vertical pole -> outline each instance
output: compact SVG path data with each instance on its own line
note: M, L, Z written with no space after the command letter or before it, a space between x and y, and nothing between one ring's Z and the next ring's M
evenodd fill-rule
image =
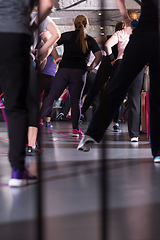
M37 159L37 170L38 176L37 193L37 240L44 240L44 236L43 219L43 195L42 178L42 155L40 154L38 154ZM39 149L41 149L41 130L39 127L38 132L38 141ZM38 0L38 5L40 9L40 3ZM39 11L38 14L39 16Z
M107 240L107 235L108 231L107 226L108 226L107 221L107 172L106 165L107 167L106 149L106 144L104 139L104 137L102 141L101 159L101 163L100 182L100 189L101 207L101 240ZM105 8L104 4L105 0L100 0L101 11L100 20L100 35L102 36L106 35L105 30Z

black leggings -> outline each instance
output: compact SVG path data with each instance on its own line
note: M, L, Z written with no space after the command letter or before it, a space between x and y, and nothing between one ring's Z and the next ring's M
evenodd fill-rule
M28 115L29 123L28 125L33 127L37 127L38 129L39 119L39 105L38 88L38 84L36 72L35 67L34 67L32 58L30 56L30 70L29 75L29 87L27 97Z
M85 87L83 92L83 96L88 95L89 92L94 82L96 77L97 71L95 68L94 70L93 70L88 74L86 78L86 82ZM93 115L96 110L98 106L99 102L99 94L97 94L94 98L92 102L93 110L92 108L92 113ZM84 103L85 105L85 100Z
M82 107L82 114L84 115L85 113L88 109L94 100L98 95L101 89L106 82L107 82L110 75L112 71L112 66L108 58L109 57L104 57L104 58L98 70L94 81L92 85L90 90L89 91ZM94 111L95 112L96 110L96 105ZM97 106L98 108L98 105Z
M85 99L82 109L82 114L84 115L87 110L94 100L96 98L97 98L99 93L103 86L109 82L109 77L112 78L121 60L117 60L113 66L111 64L108 57L105 57L102 62L97 72L95 79L89 92L86 98ZM113 121L117 123L118 123L119 118L121 110L121 105L119 109L117 112L114 117ZM98 107L98 103L96 106L95 104L94 113Z
M94 138L98 143L101 140L115 113L118 109L137 75L141 72L145 64L149 62L150 72L150 121L151 143L152 153L154 157L160 156L160 128L158 123L160 122L160 96L159 92L160 86L159 56L159 51L157 50L159 46L158 34L152 38L150 37L150 33L146 31L142 34L137 33L133 32L130 38L130 40L125 50L123 59L118 68L112 80L109 84L108 88L105 89L105 93L103 98L100 103L96 112L91 120L87 130L86 134Z
M9 149L9 158L12 167L19 169L24 170L25 148L26 144L26 140L28 125L28 118L27 101L26 103L28 86L30 58L29 51L30 53L30 46L31 40L30 36L24 34L10 33L0 33L1 42L0 49L0 84L4 93L5 99L5 108L8 124L9 138L10 142Z
M86 73L88 73L84 70L78 69L63 68L59 68L54 80L53 81L51 89L49 94L45 100L41 109L40 116L40 118L44 118L51 110L55 103L61 95L66 87L69 86L70 97L71 101L71 105L72 113L71 112L72 117L72 121L73 129L79 129L81 111L80 104L82 93L85 85L86 79Z
M55 77L53 76L41 73L37 73L38 85L39 93L39 97L42 93L44 89L43 101L44 103L44 101L48 95L50 91L53 81ZM51 117L51 112L53 111L50 111L47 115L46 117Z

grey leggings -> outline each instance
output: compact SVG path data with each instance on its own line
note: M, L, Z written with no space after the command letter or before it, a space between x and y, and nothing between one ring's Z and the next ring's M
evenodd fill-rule
M78 69L63 68L59 68L59 69L52 84L52 86L49 94L45 100L41 109L40 116L40 118L44 118L51 110L55 103L61 95L66 87L69 86L69 90L71 99L72 121L73 129L79 129L80 117L81 113L80 102L83 90L85 85L86 79L86 73L88 73L84 70Z

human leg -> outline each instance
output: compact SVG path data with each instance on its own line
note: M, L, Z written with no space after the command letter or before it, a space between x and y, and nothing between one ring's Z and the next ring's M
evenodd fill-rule
M86 78L86 82L85 87L87 87L87 93L85 94L88 94L94 82L97 72L97 71L95 68L93 71L88 74ZM98 93L95 97L94 95L94 98L92 102L93 110L92 109L92 113L93 115L96 110L98 106L99 102L99 95Z
M160 90L159 92L160 86L160 71L159 67L160 65L160 61L158 49L159 49L159 44L157 43L158 44L153 44L153 49L151 53L151 59L149 63L150 81L150 124L150 128L151 144L152 154L154 158L160 156L160 111ZM157 162L160 162L160 158L159 161Z
M70 77L69 88L71 104L71 117L73 128L79 130L80 118L81 109L80 104L81 99L83 90L85 84L86 78L86 73L84 70L78 69L70 69Z
M82 112L83 116L92 103L95 97L97 98L98 96L98 94L102 87L107 81L109 76L110 76L112 70L112 66L108 58L109 57L105 57L100 66L97 72L95 79L91 88L88 93L81 110L82 110Z
M29 86L27 98L28 112L29 117L28 136L28 140L27 155L34 155L35 152L38 153L38 149L36 147L36 143L38 131L39 117L39 103L38 88L38 84L36 72L34 67L32 57L30 60L30 69L29 82Z
M0 36L3 41L1 41L0 50L0 82L4 92L5 98L5 109L7 117L8 123L9 138L10 142L9 151L9 159L11 163L12 168L18 169L22 172L24 169L25 151L27 131L28 127L28 121L27 98L27 94L29 75L29 69L30 57L29 53L30 49L30 37L22 34L12 34L2 33Z
M121 111L121 106L120 106L117 113L116 114L113 119L113 131L116 132L121 132L121 129L119 125L119 119Z
M137 74L140 72L147 61L147 47L144 43L143 39L140 39L132 36L130 41L126 48L123 60L119 65L115 74L111 81L109 83L106 89L103 97L96 112L93 116L91 120L85 135L88 135L98 142L102 139L104 133L111 122L114 116L126 95L129 88ZM83 145L83 138L82 140L79 145Z
M48 95L50 91L53 81L55 77L50 75L42 74L44 79L43 78L44 84L44 88L43 103L44 101ZM48 128L53 127L53 126L50 121L51 121L51 119L52 109L47 115L45 119L46 123L45 121L45 126Z
M68 86L69 82L68 83L69 75L69 69L65 68L59 68L58 72L57 72L52 84L51 90L50 91L42 106L40 113L40 118L42 118L46 117L48 113L52 110L52 108L56 102L63 92L66 87Z
M143 81L144 71L145 69L143 68L141 72L137 75L129 89L128 94L128 102L129 106L128 119L128 128L129 136L132 140L133 137L139 137L140 125L140 110L141 94Z

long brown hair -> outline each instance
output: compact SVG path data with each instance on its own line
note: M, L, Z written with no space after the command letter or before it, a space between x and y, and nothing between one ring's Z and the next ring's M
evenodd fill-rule
M85 15L79 15L75 18L74 23L75 29L81 30L79 32L78 39L80 42L82 49L83 53L87 53L86 52L88 48L88 44L86 38L86 34L85 30L88 25L89 24L88 19Z
M119 21L121 22L117 22L115 26L115 32L123 29L127 26L126 25L124 21Z

